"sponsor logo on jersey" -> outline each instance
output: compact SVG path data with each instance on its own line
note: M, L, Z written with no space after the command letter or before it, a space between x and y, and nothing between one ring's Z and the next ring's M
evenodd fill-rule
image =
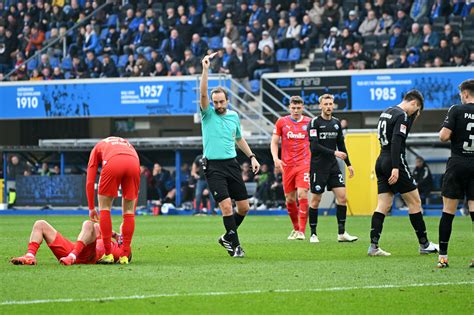
M400 131L401 133L406 134L407 129L405 125L401 124L403 125L400 125Z
M334 127L337 131L339 128L340 127L336 124L335 123Z
M321 191L321 186L320 185L316 185L315 188L315 189L317 192Z
M307 125L305 125L301 128L306 131L307 129Z
M303 133L294 133L291 131L290 130L287 134L287 138L290 139L305 139L306 135Z
M474 114L469 113L465 113L464 118L473 119L474 119Z
M310 137L317 137L317 130L315 129L311 129L310 132Z
M338 133L336 132L320 132L319 137L321 139L332 139L337 138Z

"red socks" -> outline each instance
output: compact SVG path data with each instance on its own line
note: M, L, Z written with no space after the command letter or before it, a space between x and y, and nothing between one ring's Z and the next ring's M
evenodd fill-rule
M79 255L82 251L85 246L85 245L82 241L78 240L75 245L73 251L72 250L71 254L74 254L77 258Z
M294 231L298 231L299 230L298 211L298 210L296 202L292 202L292 203L287 202L286 205L287 205L288 213L292 222Z
M306 226L307 222L308 214L308 199L302 199L300 200L299 201L299 231L303 233L305 233Z
M112 226L111 215L109 210L101 210L100 213L100 221L99 223L102 236L102 239L104 244L105 254L108 255L112 253L111 241L112 233Z
M135 215L131 213L128 213L123 215L123 219L122 232L123 241L122 256L129 256L131 252L131 247L130 247L134 231L135 225Z
M31 254L31 255L35 256L40 246L40 244L36 242L30 242L28 245L28 247L27 254Z

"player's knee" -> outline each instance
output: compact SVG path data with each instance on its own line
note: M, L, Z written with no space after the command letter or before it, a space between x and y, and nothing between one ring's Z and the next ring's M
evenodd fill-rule
M93 224L95 223L91 222L93 221L87 220L83 222L83 229L88 230L94 229L93 228Z
M35 228L42 228L46 226L48 224L47 221L43 220L37 220L36 222L35 220L34 227Z
M337 204L340 205L346 205L347 201L346 196L340 196L342 197L338 197L337 200Z
M293 196L286 196L285 198L287 203L292 203L296 202L296 198Z
M321 200L321 197L319 196L313 196L311 199L310 204L311 208L315 208L314 209L318 208Z

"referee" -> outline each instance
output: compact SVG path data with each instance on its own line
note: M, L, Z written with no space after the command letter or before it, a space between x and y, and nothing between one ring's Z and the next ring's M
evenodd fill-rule
M223 87L217 87L211 91L211 99L214 107L210 107L208 93L208 72L211 60L217 53L213 53L204 57L202 61L203 70L200 85L200 100L204 156L202 162L210 192L221 209L226 233L220 237L218 241L228 252L231 257L244 257L244 252L240 244L237 231L249 209L248 194L242 178L240 166L236 159L236 154L235 144L250 158L253 172L258 173L260 165L241 133L240 121L237 113L228 109L228 93ZM236 200L237 212L233 213L232 199Z

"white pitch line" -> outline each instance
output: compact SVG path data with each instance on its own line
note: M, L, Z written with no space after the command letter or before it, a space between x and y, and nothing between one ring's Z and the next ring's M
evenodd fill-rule
M325 292L344 291L366 289L387 289L400 288L421 287L438 286L461 285L473 285L474 281L467 281L463 282L451 282L429 283L403 284L394 285L394 284L379 285L352 287L335 287L306 289L276 289L239 291L219 292L208 292L186 293L169 293L146 295L140 295L94 298L67 298L57 299L13 301L8 301L0 302L0 306L13 305L46 304L44 303L61 303L84 302L95 302L108 301L142 299L174 297L189 297L212 296L239 295L271 293L289 293L312 292Z

